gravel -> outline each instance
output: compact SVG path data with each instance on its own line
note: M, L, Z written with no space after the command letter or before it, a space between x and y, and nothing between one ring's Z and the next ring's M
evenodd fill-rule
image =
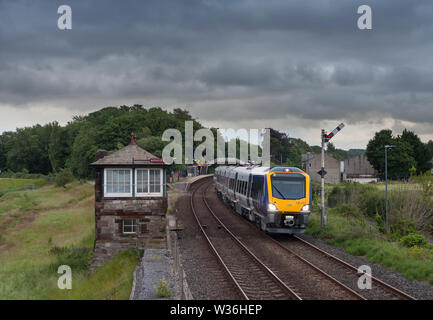
M167 300L180 299L180 289L178 283L178 279L173 271L173 260L168 251L167 250L153 249L146 249L143 256L142 260L135 273L135 291L131 298L134 300ZM163 278L165 280L172 294L169 298L161 298L156 295L158 285Z
M373 264L363 257L354 256L348 253L343 249L329 245L322 240L306 234L299 236L299 237L311 243L333 255L351 264L356 267L363 265L367 265L371 267L373 276L403 291L417 299L422 300L433 300L433 287L429 284L408 279L399 273L395 271L385 268L378 264Z
M189 288L195 300L220 299L240 299L233 285L215 257L211 252L209 247L200 231L191 211L189 195L181 195L176 204L176 217L181 220L185 230L178 232L178 244L181 252L180 259L184 269ZM195 185L190 188L199 187L200 181Z

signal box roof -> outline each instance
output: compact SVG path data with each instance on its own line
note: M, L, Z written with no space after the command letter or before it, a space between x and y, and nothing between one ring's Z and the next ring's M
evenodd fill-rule
M103 167L112 166L165 166L163 159L157 157L133 143L132 143L127 146L92 163L91 166L96 167L105 166Z

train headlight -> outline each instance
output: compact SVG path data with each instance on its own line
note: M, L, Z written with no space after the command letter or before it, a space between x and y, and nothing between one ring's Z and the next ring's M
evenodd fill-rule
M308 203L307 205L304 205L301 210L301 212L311 212L311 207Z
M268 211L270 212L274 212L278 211L278 210L275 204L271 203L269 203L268 206Z

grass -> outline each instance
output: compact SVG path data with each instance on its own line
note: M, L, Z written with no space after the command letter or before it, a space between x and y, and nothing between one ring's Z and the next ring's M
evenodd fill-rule
M36 186L36 187L40 187L44 186L46 182L45 181L44 179L22 179L4 178L0 178L0 191L13 190L17 190L24 189L24 186L32 184Z
M70 184L65 188L56 188L52 186L46 186L39 189L7 193L0 200L0 299L125 299L129 298L132 261L129 253L124 253L111 261L107 266L107 274L99 270L91 276L87 276L87 268L89 264L94 241L94 215L93 186L88 184L80 184L75 182ZM70 293L57 289L57 282L59 275L56 270L62 263L72 267L73 289ZM133 261L136 265L136 255ZM116 273L116 267L121 274Z
M361 217L351 217L343 216L334 211L330 210L328 217L327 225L324 229L320 225L320 214L316 213L311 214L306 232L324 240L329 244L343 248L349 253L358 256L365 257L370 263L378 263L385 267L401 273L408 278L428 282L433 285L433 249L431 245L423 247L414 246L410 248L405 247L400 242L390 240L384 235L380 233L377 227Z
M47 292L42 298L46 299L75 300L98 300L129 299L132 287L133 277L133 273L137 264L136 250L130 249L119 253L105 265L97 269L96 272L89 276L83 276L73 280L71 290L62 290L55 288Z

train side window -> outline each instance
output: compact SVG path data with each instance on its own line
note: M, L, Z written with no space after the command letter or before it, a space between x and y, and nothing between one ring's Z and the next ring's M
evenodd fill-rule
M253 184L251 190L251 197L255 199L257 199L259 195L262 191L263 189L264 177L262 176L253 176L253 180L252 182Z

